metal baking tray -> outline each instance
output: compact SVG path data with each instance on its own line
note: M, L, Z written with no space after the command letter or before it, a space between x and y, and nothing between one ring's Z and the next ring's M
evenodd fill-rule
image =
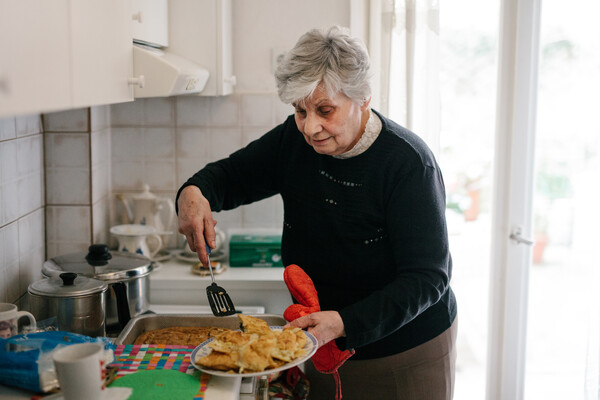
M114 345L133 344L138 336L143 333L150 330L179 326L184 327L201 327L205 326L216 327L220 327L232 329L239 329L240 325L240 319L235 315L222 317L218 317L208 314L204 315L194 314L145 314L132 318L114 341ZM264 320L271 326L284 326L287 322L282 316L271 314L246 314Z

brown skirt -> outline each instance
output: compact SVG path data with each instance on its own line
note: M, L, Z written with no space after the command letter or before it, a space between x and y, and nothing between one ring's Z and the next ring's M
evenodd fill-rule
M344 400L386 399L417 400L451 400L453 396L455 373L457 325L457 318L451 327L441 334L427 342L407 351L391 356L367 360L355 360L349 359L339 370L342 388L342 395ZM305 371L310 382L310 391L309 400L335 400L336 387L333 375L320 373L316 370L311 362L306 362Z

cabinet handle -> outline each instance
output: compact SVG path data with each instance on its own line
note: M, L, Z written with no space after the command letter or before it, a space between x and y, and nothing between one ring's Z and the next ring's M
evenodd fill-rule
M236 76L232 76L228 78L225 78L224 81L226 83L232 84L230 85L235 86L237 84L237 80Z
M128 84L131 85L136 85L140 88L143 88L145 84L145 79L144 75L140 75L139 77L134 77L128 78Z
M140 23L144 22L143 21L143 13L142 11L138 11L137 13L132 14L132 20L137 21Z

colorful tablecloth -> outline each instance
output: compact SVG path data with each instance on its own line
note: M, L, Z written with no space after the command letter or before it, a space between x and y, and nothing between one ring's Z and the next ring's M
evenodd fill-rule
M193 398L197 400L204 399L205 392L211 375L203 373L195 368L190 362L190 356L195 347L183 346L153 345L117 345L114 351L115 355L115 361L110 365L118 367L116 379L120 377L140 370L165 369L175 370L198 377L200 384L200 388L198 394Z

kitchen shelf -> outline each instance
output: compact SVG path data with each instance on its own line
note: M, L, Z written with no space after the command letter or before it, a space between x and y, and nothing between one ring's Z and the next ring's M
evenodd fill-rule
M283 280L283 274L284 268L234 268L228 267L225 271L215 276L216 282L227 291L236 306L263 306L266 313L282 315L286 307L292 303L291 296ZM150 274L150 304L199 305L208 305L205 289L211 282L210 276L200 276L192 272L192 263L173 259L161 263L158 269Z

